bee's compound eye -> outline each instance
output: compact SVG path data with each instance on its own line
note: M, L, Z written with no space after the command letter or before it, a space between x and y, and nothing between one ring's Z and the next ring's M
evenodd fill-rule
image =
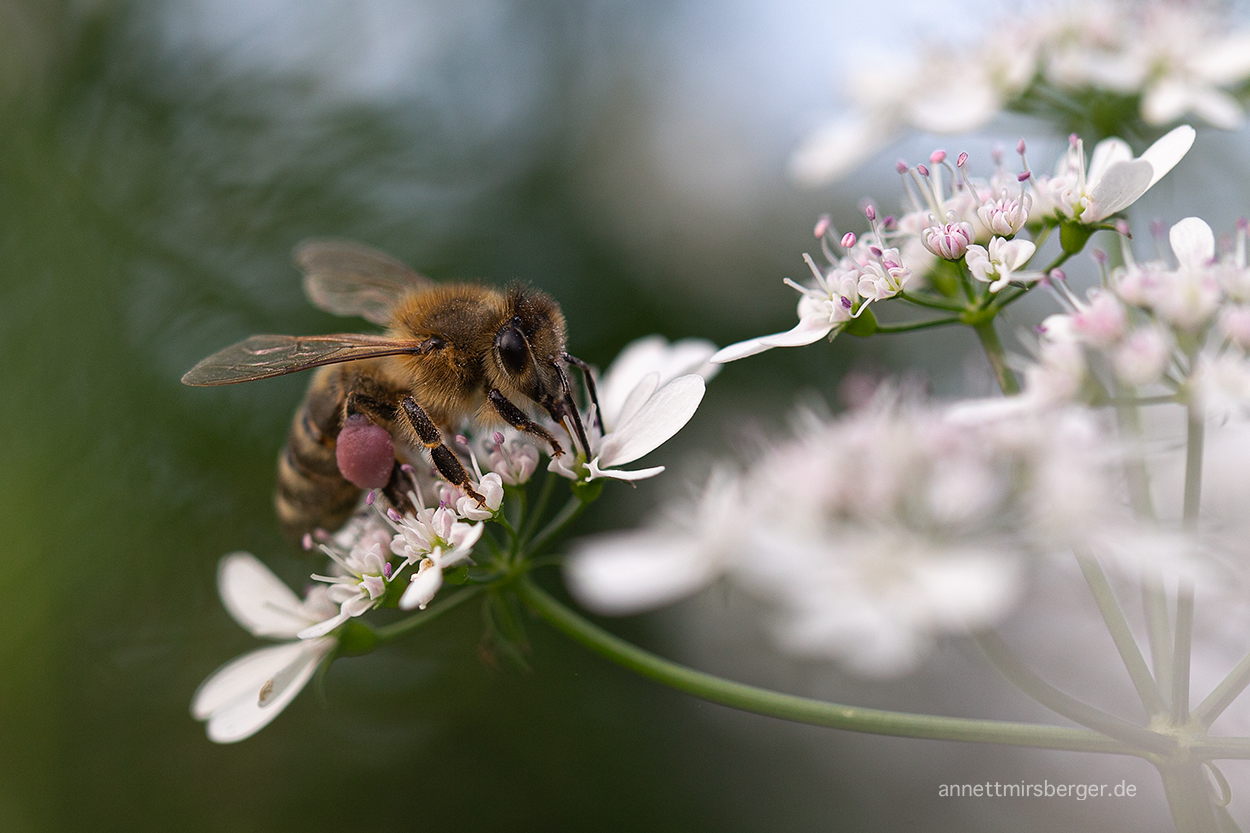
M499 332L496 338L496 346L501 360L506 370L511 374L515 375L521 373L525 368L528 362L528 348L524 337L520 331L514 327L509 326Z

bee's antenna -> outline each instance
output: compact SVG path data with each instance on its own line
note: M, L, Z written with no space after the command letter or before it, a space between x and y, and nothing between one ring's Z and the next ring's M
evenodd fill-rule
M565 407L571 413L577 438L583 449L588 460L591 455L591 450L578 407L572 395L567 373L560 362L553 362L558 373L563 391Z
M595 424L602 436L605 432L602 417L602 410L597 398L597 392L590 366L582 360L568 353L563 353L564 360L576 367L582 372L585 384L594 409Z

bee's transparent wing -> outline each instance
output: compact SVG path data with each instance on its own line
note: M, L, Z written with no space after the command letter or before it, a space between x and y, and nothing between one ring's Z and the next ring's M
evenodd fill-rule
M345 240L329 239L312 239L299 244L294 251L295 264L304 272L304 290L311 302L325 311L344 316L360 316L376 324L389 325L393 306L406 295L431 285L430 281L388 255L365 245Z
M421 352L420 342L403 341L381 336L353 334L315 336L256 335L222 350L204 359L182 377L182 383L193 386L218 386L274 377L328 364L391 355Z

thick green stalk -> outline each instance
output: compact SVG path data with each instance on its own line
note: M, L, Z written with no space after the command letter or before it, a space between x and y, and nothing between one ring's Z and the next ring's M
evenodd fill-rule
M611 634L565 607L526 577L517 581L515 588L520 599L547 622L576 641L623 667L690 695L741 710L792 721L878 735L1015 745L1025 747L1131 755L1143 754L1129 746L1095 732L1079 729L1011 722L922 715L856 707L814 700L733 682L676 664L643 650Z
M993 320L989 319L973 325L975 331L995 373L1000 388L1004 394L1009 396L1020 393L1021 389L1017 379L1007 363L1004 349L994 327Z

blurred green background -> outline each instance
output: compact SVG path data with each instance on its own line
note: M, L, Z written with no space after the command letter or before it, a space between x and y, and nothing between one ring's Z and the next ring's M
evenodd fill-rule
M288 252L308 235L353 237L391 252L433 277L531 281L562 301L575 353L603 367L628 340L653 332L728 342L791 325L795 298L779 280L800 276L814 218L827 209L848 229L866 178L824 194L796 191L784 178L785 153L831 97L823 76L842 10L793 1L774 13L676 0L639 7L604 3L202 3L40 2L0 4L0 503L0 830L672 830L993 829L1025 808L938 804L933 759L1003 780L1045 777L1057 756L853 737L730 713L645 683L532 623L532 672L492 667L479 658L479 614L469 608L368 657L335 664L321 700L312 687L261 734L236 746L213 746L186 711L194 688L218 665L255 644L219 607L213 582L218 557L236 548L254 552L298 588L311 565L281 539L270 506L274 460L306 381L297 377L213 390L182 388L179 375L206 354L254 332L331 332L345 325L304 302ZM802 389L831 400L847 367L892 368L898 345L844 340L835 349L779 350L727 369L679 441L653 459L675 466L669 482L609 490L578 531L617 527L641 518L707 456L737 449L757 426L779 425ZM768 666L746 628L740 644L703 663L714 671L803 693L816 678L797 665ZM964 334L934 333L911 340L937 389L985 376ZM699 665L680 639L680 613L607 623L615 632ZM1066 803L1018 820L1017 830L1047 830L1121 811ZM889 684L825 683L874 706L909 705ZM930 702L933 709L979 714L979 693Z

